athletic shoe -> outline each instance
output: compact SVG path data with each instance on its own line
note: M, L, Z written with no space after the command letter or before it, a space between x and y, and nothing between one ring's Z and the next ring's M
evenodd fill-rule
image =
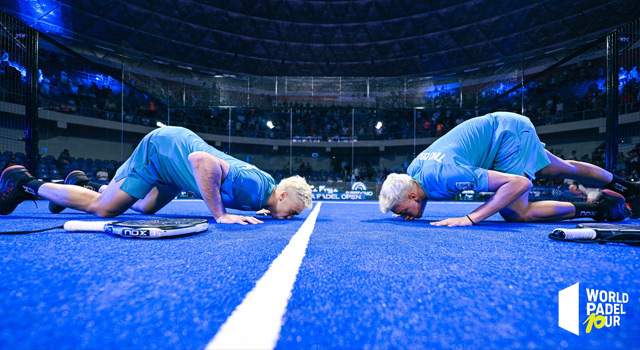
M634 183L633 182L633 186L635 186L639 193L634 196L627 198L627 202L630 206L630 208L632 212L630 216L631 219L636 219L640 218L640 184Z
M31 180L36 179L23 166L15 165L5 169L0 176L0 215L7 215L13 212L18 205L25 200L34 200L37 198L35 194L27 192L20 184Z
M615 192L607 189L602 191L602 195L600 201L597 203L607 209L604 213L597 215L594 219L597 221L621 221L625 219L631 215L631 210L626 206L625 199L622 195Z
M83 186L90 180L83 171L77 170L69 173L65 179L64 184L68 184L72 185ZM49 208L50 212L56 214L62 212L67 207L62 206L50 201L49 204Z

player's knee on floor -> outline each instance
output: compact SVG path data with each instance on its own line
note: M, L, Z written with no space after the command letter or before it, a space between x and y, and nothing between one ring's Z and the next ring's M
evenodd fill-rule
M91 204L87 211L99 217L104 218L111 218L119 215L123 213L127 209L116 208L112 208L98 204Z
M517 211L510 209L506 208L499 212L501 213L500 214L506 222L528 222L533 221L531 217L528 214L528 212L523 212Z
M137 202L130 208L142 214L149 215L153 215L159 211L162 207L156 203L148 201L142 200L141 200Z
M155 208L151 208L139 207L133 206L132 209L142 214L147 215L152 215L156 214L159 209Z
M158 210L157 209L153 209L149 210L150 209L145 209L142 213L146 215L152 215L156 214Z

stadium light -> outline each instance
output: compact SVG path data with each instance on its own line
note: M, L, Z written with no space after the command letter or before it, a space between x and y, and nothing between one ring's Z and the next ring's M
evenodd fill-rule
M375 126L376 130L379 130L382 126L382 122L380 121L379 120Z
M274 127L273 123L271 122L273 121L267 121L266 125L271 129L275 128Z

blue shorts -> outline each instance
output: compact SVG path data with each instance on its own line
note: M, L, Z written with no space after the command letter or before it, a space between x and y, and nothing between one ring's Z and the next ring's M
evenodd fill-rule
M490 169L513 175L525 175L530 179L535 179L535 174L539 171L547 166L551 163L545 149L545 145L540 140L533 125L528 118L519 115L509 114L509 118L502 118L495 133L497 133L503 130L504 135L499 146L492 166Z
M118 181L125 179L119 188L135 198L142 199L156 186L165 186L193 193L198 198L202 197L192 170L192 166L188 159L189 155L194 152L205 152L225 161L229 164L228 174L221 184L220 193L223 202L226 208L245 210L258 210L264 207L269 197L276 185L274 179L254 166L230 156L212 147L190 130L178 127L164 127L155 130L145 136L129 158L117 171L114 180Z
M140 199L144 198L156 185L156 182L159 176L151 160L157 154L155 146L149 139L153 137L153 133L146 135L130 156L116 172L113 180L117 182L123 179L125 179L119 188L131 196Z

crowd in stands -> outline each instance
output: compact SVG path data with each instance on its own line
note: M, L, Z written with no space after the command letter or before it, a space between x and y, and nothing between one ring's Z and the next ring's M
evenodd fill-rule
M602 117L606 103L605 84L606 80L603 59L598 59L591 61L583 61L563 67L553 72L545 74L533 80L529 80L525 85L524 100L522 99L521 88L509 94L500 96L503 91L487 89L478 95L478 105L482 105L497 98L497 102L490 107L495 110L503 110L521 112L523 104L525 108L525 114L537 125L542 125ZM474 99L474 95L465 100Z
M360 159L352 171L351 166L347 160L340 160L332 159L329 169L315 169L307 162L301 161L296 163L291 170L289 161L283 168L277 169L262 169L271 174L278 181L291 175L298 175L304 177L309 181L314 182L338 183L343 182L351 183L360 181L365 182L373 182L381 184L388 174L395 172L406 172L408 161L394 168L390 169L376 165L374 159Z
M128 88L120 89L117 85L106 83L100 84L71 69L66 69L66 55L41 55L42 69L46 71L54 71L53 67L62 67L57 74L43 75L40 86L40 106L54 111L116 121L149 126L155 126L158 120L169 125L184 126L198 132L227 135L230 131L233 136L286 139L292 135L303 140L319 140L350 141L353 137L363 140L370 139L383 140L413 138L414 111L410 109L365 109L356 111L352 124L352 109L347 107L313 108L308 104L282 102L280 107L274 109L234 108L229 121L229 110L221 108L187 108L175 107L168 111L166 107L148 96ZM416 111L416 137L438 137L458 123L471 117L471 112L458 109L433 109ZM447 98L436 97L438 107ZM293 129L290 124L290 110L293 111ZM273 127L266 126L271 120Z
M71 171L77 170L81 170L85 172L89 178L98 182L107 183L113 178L117 169L122 163L115 160L104 160L88 158L73 158L66 148L56 159L54 155L38 156L38 168L35 175L39 178L49 180L64 180ZM6 151L0 154L0 164L2 164L2 170L13 165L26 165L26 157L24 153L20 152L15 153Z
M157 121L172 125L184 126L198 132L256 138L287 139L292 137L295 142L374 140L409 139L415 137L439 137L452 128L475 115L474 107L486 105L487 111L498 110L521 112L522 104L535 125L540 125L602 117L606 101L604 89L606 81L603 58L584 61L561 67L554 71L527 82L523 100L520 90L501 96L512 84L497 88L495 83L439 91L426 97L422 95L402 96L397 90L375 97L375 105L386 107L354 109L348 106L314 107L310 103L292 102L280 102L271 108L217 108L203 108L210 103L201 88L182 84L182 99L162 88L151 89L155 96L150 96L97 73L88 73L91 69L80 64L72 57L41 50L39 64L42 71L39 90L40 107L64 113L155 127ZM340 162L325 170L312 169L308 164L294 168L270 169L276 177L288 176L290 172L307 175L312 179L332 181L380 181L390 172L403 169L380 169L369 163L359 164L353 168ZM56 179L63 178L67 170L74 167L85 170L95 178L103 167L109 180L118 162L68 158L68 166L59 167L58 160L48 156L42 158L41 175ZM640 111L640 79L637 67L623 67L619 75L621 114ZM621 176L637 181L640 147L636 146L633 150L618 156L618 171ZM590 157L586 155L579 159L603 166L603 151L597 149ZM17 80L20 74L2 61L0 65L0 73ZM1 164L22 161L17 153L13 158L3 156ZM427 106L423 109L407 109L407 101L412 105ZM129 85L136 85L136 77L132 76ZM238 100L246 98L246 94L238 93ZM210 92L216 89L212 86L207 86ZM274 102L262 96L261 100Z
M538 125L601 117L606 103L604 89L605 78L602 58L572 64L527 82L523 102L520 89L498 98L511 85L498 83L462 87L462 91L449 89L430 93L426 96L415 95L403 96L396 90L376 97L376 104L386 108L356 110L354 131L351 121L351 106L341 106L315 108L309 103L293 102L281 102L271 109L259 108L233 108L230 119L228 109L201 107L210 103L202 91L215 91L213 86L197 87L182 83L180 93L171 93L172 83L146 84L158 96L152 97L126 86L121 90L121 84L109 77L90 73L70 57L41 50L40 61L42 76L40 87L41 106L55 111L143 125L155 126L157 121L167 124L185 126L200 132L219 134L231 134L237 136L275 138L290 138L289 109L293 110L293 136L315 140L340 140L353 135L359 139L401 139L413 136L413 110L388 107L405 107L408 103L426 108L417 112L416 131L418 137L436 137L476 114L468 111L488 103L486 111L503 110L521 113L523 104L527 115ZM626 112L640 110L640 94L637 67L629 67L620 72L621 102ZM132 85L143 78L130 75ZM273 129L267 126L268 121L272 121ZM167 104L173 106L167 111ZM382 127L376 128L379 121ZM183 95L181 100L176 95Z
M68 56L55 54L41 49L39 63L41 73L39 92L40 106L54 111L116 121L122 121L122 110L124 110L124 122L154 126L158 117L156 105L156 100L129 88L124 88L113 78L97 73L87 73L88 69L80 72L78 63Z
M185 126L196 131L210 131L215 130L223 134L230 132L232 136L239 136L257 138L288 139L292 135L295 142L333 141L370 140L408 139L414 137L414 110L400 109L354 110L343 108L332 108L322 109L298 107L293 109L291 113L287 109L277 110L249 109L234 109L229 130L225 127L228 121L228 110L209 110L205 112L211 114L210 118L201 118L218 121L208 125L190 124L182 113L175 113L171 125ZM415 117L416 137L436 137L472 116L471 112L458 110L418 110Z

